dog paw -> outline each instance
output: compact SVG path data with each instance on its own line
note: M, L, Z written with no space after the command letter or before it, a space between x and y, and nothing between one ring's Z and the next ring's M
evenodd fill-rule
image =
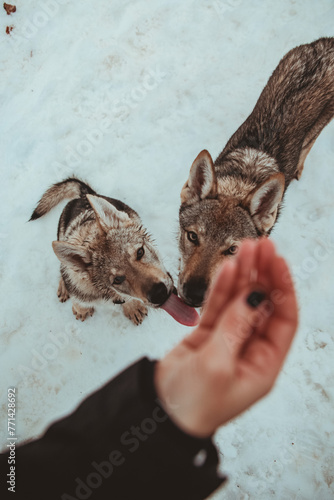
M67 290L64 282L62 278L61 278L59 282L58 290L57 291L57 295L59 299L59 301L63 303L67 301L68 300L70 296Z
M122 305L123 311L125 316L129 319L136 325L138 325L142 323L145 317L148 313L148 310L146 306L139 301L135 300L133 301L129 301Z
M86 308L81 306L76 303L72 305L72 310L77 320L85 321L86 318L93 315L94 311L94 308Z

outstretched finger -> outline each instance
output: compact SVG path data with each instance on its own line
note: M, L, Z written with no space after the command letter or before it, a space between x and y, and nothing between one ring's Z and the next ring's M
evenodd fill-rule
M237 263L235 259L228 259L222 266L219 271L209 292L200 321L199 327L209 328L213 327L219 316L220 316L226 305L231 298L237 274Z
M188 347L197 348L212 334L214 326L230 299L237 270L236 267L236 262L233 260L229 260L221 267L213 284L209 292L208 298L205 304L204 310L197 328L188 336L182 342Z
M261 336L256 336L251 338L243 354L243 358L249 363L265 375L274 379L277 375L291 344L297 329L298 321L298 310L296 297L293 284L287 263L282 257L276 256L271 269L271 273L272 285L276 294L276 299L271 299L273 312L268 321L267 327ZM273 291L271 294L273 298Z
M266 310L266 300L267 298L266 291L258 286L250 285L234 298L224 312L215 327L215 334L222 335L225 339L228 346L231 352L236 356L243 348L246 341L258 330L259 326L267 325L269 317Z
M253 335L259 323L264 321L268 323L268 317L263 314L262 306L266 299L266 295L265 291L257 286L250 285L237 295L233 299L220 317L214 328L211 336L203 347L203 354L210 365L218 368L220 363L226 363L238 365L240 354L244 346Z
M236 288L234 290L236 294L251 283L257 281L256 254L257 254L258 240L244 240L241 245L238 253L236 258L237 262L238 271L234 287Z
M257 252L256 259L256 265L258 273L257 279L258 283L260 283L264 286L269 290L272 288L270 273L270 269L273 264L273 259L275 258L276 254L274 243L268 238L261 238L258 242Z
M298 314L297 301L292 277L287 263L283 257L276 256L269 271L272 285L271 299L275 307L275 317L279 317L285 320L293 322L297 322L298 318Z

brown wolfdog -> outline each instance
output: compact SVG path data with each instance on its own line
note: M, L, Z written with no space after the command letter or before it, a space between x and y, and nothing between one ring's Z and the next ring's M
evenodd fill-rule
M261 94L251 114L230 139L214 163L209 153L205 150L198 155L191 167L189 177L181 192L179 247L181 253L178 292L185 302L196 307L201 306L208 286L220 262L229 255L236 253L240 242L246 238L256 238L269 235L277 219L284 194L291 181L300 178L306 157L319 134L334 116L334 38L322 38L312 43L300 46L290 51L279 63Z

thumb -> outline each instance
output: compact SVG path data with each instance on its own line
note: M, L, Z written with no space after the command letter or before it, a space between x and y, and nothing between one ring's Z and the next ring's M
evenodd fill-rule
M250 336L255 333L259 333L264 330L272 311L272 307L263 288L251 286L253 287L248 287L235 297L224 311L216 324L215 331L213 337L222 336L229 350L236 356L243 347Z

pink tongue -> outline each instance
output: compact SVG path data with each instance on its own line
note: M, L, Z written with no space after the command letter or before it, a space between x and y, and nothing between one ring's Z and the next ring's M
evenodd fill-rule
M164 303L161 307L177 321L182 324L188 326L195 326L199 321L199 316L195 309L187 305L176 295L172 293L168 300Z

